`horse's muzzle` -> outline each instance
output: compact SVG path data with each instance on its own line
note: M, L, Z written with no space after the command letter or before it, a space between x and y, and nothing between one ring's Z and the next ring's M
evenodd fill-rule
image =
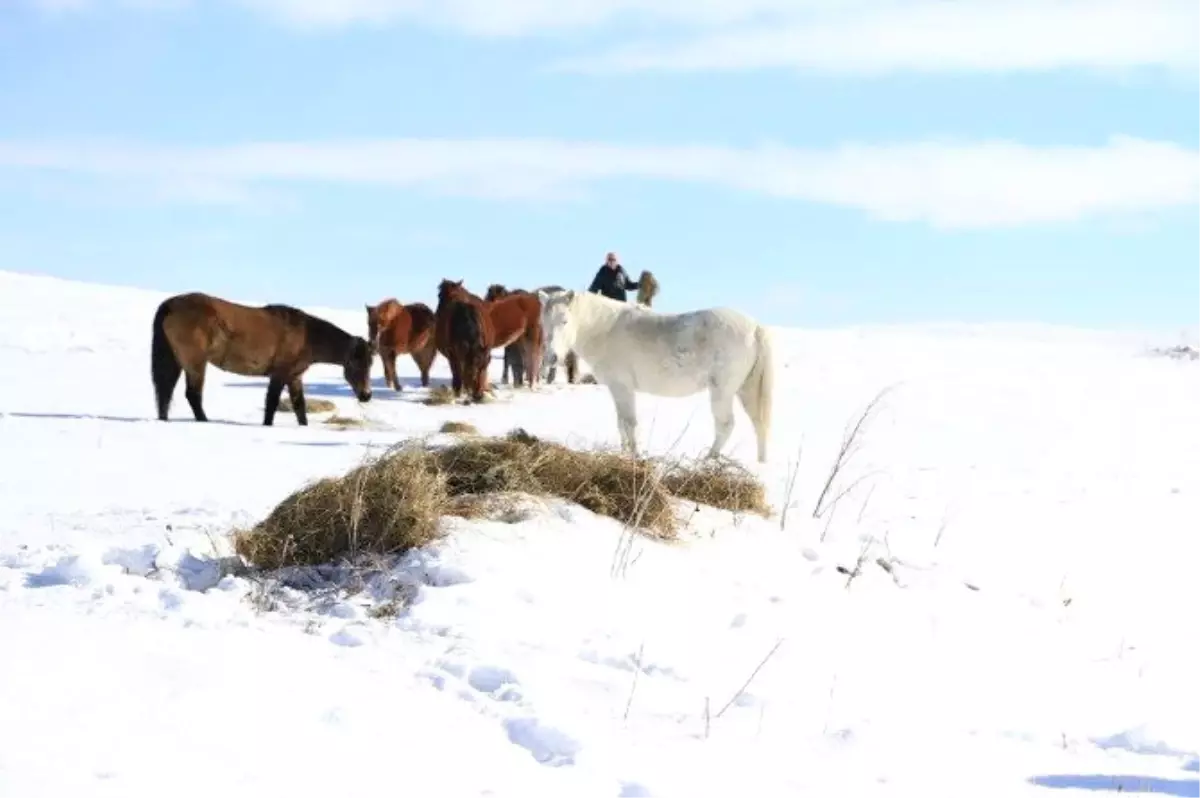
M359 402L364 403L368 402L372 399L372 394L369 390L365 392L359 393L357 397Z

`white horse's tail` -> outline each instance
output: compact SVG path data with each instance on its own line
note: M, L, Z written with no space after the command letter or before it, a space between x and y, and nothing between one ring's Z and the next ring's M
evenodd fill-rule
M756 354L754 363L745 381L739 390L740 399L755 428L759 463L767 461L767 443L771 427L773 403L774 369L772 340L768 329L761 324L756 327L755 334Z

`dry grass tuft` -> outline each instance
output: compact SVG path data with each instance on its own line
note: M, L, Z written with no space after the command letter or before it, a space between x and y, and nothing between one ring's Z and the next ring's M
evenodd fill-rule
M670 493L678 498L738 513L751 513L768 518L773 510L768 503L765 486L755 475L738 462L724 456L692 462L678 461L667 463L661 478L663 484Z
M478 435L479 431L477 427L469 422L455 421L450 420L443 423L438 431L441 433L449 434L472 435Z
M592 385L597 384L597 381L594 375L589 373L582 376L579 381L579 384Z
M442 384L431 387L428 394L422 401L424 405L441 405L452 404L455 400L453 389L447 385Z
M263 521L234 535L234 550L253 566L271 569L294 565L317 565L360 553L396 554L431 541L438 536L438 521L449 501L445 477L431 465L430 455L423 448L402 445L376 460L357 467L344 476L321 479L304 487L284 499Z
M305 397L305 406L308 413L318 413L335 412L337 408L336 404L332 401L327 399ZM277 408L277 412L293 412L293 406L289 397L285 395L281 397Z
M289 496L255 527L234 534L235 551L255 567L270 569L296 565L316 565L362 554L393 555L438 538L440 517L450 515L472 518L502 516L520 520L519 496L552 496L575 502L598 514L608 516L651 537L666 540L675 538L679 524L673 499L680 498L739 512L767 513L763 486L747 471L731 461L702 462L696 465L631 458L615 450L582 451L539 439L518 428L498 438L467 438L443 448L426 447L421 441L407 441L344 476L316 481Z
M334 415L324 420L325 424L342 428L357 427L362 427L366 423L360 418L347 417L347 416Z

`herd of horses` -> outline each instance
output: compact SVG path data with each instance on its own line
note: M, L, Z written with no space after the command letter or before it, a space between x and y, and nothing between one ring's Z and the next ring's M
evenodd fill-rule
M371 371L377 354L382 360L387 387L401 391L394 364L398 355L409 354L417 365L422 386L429 386L429 371L438 353L448 360L454 397L482 402L488 390L488 369L494 349L504 349L503 381L530 388L541 379L554 382L557 362L563 360L570 384L576 382L579 357L590 363L595 379L612 393L623 447L636 454L634 396L639 391L665 396L686 396L706 388L710 391L715 428L712 456L720 451L733 428L732 401L737 395L755 427L760 462L765 462L770 416L772 373L770 340L765 327L735 311L719 308L664 315L650 309L659 287L651 272L642 272L636 305L551 285L531 291L491 285L482 298L466 289L462 280L443 279L438 285L436 309L418 301L404 305L392 297L366 307L367 338L352 334L330 322L289 305L273 304L251 307L199 292L175 295L161 302L154 315L151 345L151 371L159 419L166 422L172 397L181 376L185 379L185 397L197 421L207 421L202 398L207 364L238 375L268 377L263 424L271 427L285 387L299 425L308 425L302 375L314 364L341 365L344 379L360 403L372 400Z

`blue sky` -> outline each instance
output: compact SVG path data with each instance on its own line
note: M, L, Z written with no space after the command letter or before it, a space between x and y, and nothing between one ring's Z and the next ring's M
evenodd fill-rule
M662 283L664 311L727 303L776 324L807 326L926 321L1039 321L1101 327L1195 327L1200 306L1200 104L1200 4L1186 0L334 0L9 0L0 4L0 268L174 291L201 290L246 300L354 307L388 296L430 302L441 277L462 278L479 294L493 281L524 287L555 283L584 288L608 249L616 250L632 274L650 268Z

